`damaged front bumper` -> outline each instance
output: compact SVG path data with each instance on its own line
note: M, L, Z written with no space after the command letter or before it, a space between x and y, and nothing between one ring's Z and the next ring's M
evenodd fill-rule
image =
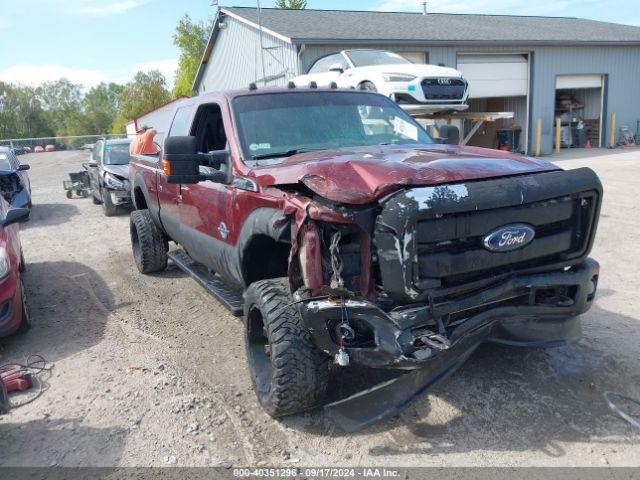
M129 189L125 190L107 188L105 193L110 196L112 204L118 206L127 205L132 203L132 199L131 194Z
M468 356L481 343L487 341L523 347L554 345L578 338L581 330L578 315L589 309L595 296L600 265L595 260L588 258L582 263L560 271L512 276L490 286L451 300L397 308L387 312L367 300L358 299L334 300L330 298L299 301L298 308L318 347L332 357L341 351L348 355L349 362L375 368L418 369L431 363L441 365L436 370L446 370Z

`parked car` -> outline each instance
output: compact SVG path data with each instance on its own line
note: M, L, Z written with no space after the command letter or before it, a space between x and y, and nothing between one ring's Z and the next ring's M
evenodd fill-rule
M14 208L31 208L32 205L30 180L27 171L31 167L27 164L21 164L10 148L0 147L0 193L5 200Z
M45 150L45 152L52 152L56 151L56 149L55 145L46 145Z
M600 265L588 256L594 239L603 191L597 175L587 167L565 171L547 161L489 149L437 144L405 111L387 97L368 91L288 88L213 93L187 100L177 111L159 158L134 154L129 173L135 206L130 225L134 263L142 274L164 271L168 258L188 272L235 314L244 314L246 352L254 388L263 409L276 418L318 406L327 388L329 363L416 371L401 392L370 394L366 408L343 410L355 417L379 418L395 413L417 393L459 366L481 342L493 342L516 346L557 345L579 335L579 315L592 307ZM376 111L380 120L371 125L366 112ZM168 253L169 240L183 247Z
M354 88L378 92L392 99L403 106L407 110L420 110L424 112L467 110L468 84L460 72L454 69L424 64L415 64L393 52L377 50L355 49L330 54L318 59L309 70L307 74L292 79L295 85L305 87L314 81L318 86L329 87L333 81L341 88Z
M34 148L34 153L43 153L45 151L43 147L41 146L37 146L35 147Z
M22 281L22 273L26 267L20 241L18 223L28 220L31 211L24 208L12 208L4 199L0 198L0 338L15 333L26 333L32 325L26 303L26 295L24 285Z
M95 143L87 143L89 144L85 144L80 147L80 150L87 151L91 151L94 149L95 145Z
M118 207L125 206L131 204L130 190L128 178L129 174L129 162L130 156L129 151L130 139L116 139L112 140L100 140L96 142L87 165L91 185L93 204L102 204L105 216L112 216L116 214Z
M13 147L12 149L13 153L17 156L22 155L29 153L30 153L30 149L27 147L20 146L16 147Z

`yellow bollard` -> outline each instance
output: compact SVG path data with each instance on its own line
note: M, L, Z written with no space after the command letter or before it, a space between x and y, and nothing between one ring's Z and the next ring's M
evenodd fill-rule
M610 116L610 137L609 148L615 148L615 133L616 117L615 113L612 112Z
M535 135L535 147L534 156L540 156L541 150L541 133L542 123L541 119L536 120Z
M560 153L561 133L561 118L557 116L556 121L556 125L555 140L556 138L555 145L555 153Z

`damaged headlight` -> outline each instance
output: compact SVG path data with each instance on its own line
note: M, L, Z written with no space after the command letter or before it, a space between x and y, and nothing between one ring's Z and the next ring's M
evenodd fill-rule
M7 253L5 248L0 248L0 281L5 279L9 274L11 270Z
M118 177L110 173L105 173L104 180L106 185L111 188L116 189L122 190L125 189L125 180L121 179Z

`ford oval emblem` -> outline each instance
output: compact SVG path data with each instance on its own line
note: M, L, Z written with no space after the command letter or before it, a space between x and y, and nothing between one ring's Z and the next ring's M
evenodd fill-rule
M484 237L483 244L486 249L493 252L508 252L523 247L531 242L535 236L535 231L532 226L525 224L514 224L501 227Z

